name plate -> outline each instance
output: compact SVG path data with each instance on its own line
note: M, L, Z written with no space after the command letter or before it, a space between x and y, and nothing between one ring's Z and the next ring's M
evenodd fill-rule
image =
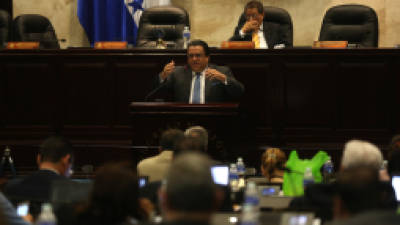
M348 44L348 41L314 41L313 48L347 48Z
M6 48L9 49L38 49L40 43L38 42L8 42Z
M127 47L127 42L120 42L114 41L116 42L96 42L94 46L95 49L126 49Z
M221 45L221 49L254 49L255 47L255 46L254 42L248 41L223 41Z

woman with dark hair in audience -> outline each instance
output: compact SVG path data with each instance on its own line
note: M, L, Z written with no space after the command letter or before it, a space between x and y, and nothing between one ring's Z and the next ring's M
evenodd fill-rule
M278 148L269 148L262 154L261 163L261 171L264 177L265 176L268 180L268 182L275 183L283 183L283 180L284 168L287 160L286 155L283 151Z
M92 190L87 207L77 216L77 223L81 225L121 225L138 224L137 220L143 215L139 206L138 195L138 181L136 173L133 168L127 164L123 164L108 164L101 168L96 174Z

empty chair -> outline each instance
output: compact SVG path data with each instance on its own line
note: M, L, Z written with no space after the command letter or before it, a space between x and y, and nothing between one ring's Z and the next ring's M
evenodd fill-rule
M0 48L4 46L6 42L10 41L9 40L10 21L10 17L7 11L1 10L0 11Z
M285 9L277 7L268 6L264 6L264 19L263 17L264 24L266 23L268 28L263 29L270 29L265 32L267 42L269 47L272 48L276 45L283 44L287 47L293 47L293 29L292 20L290 15ZM245 24L246 20L245 14L243 12L239 19L237 27L241 28ZM234 40L233 36L230 40Z
M356 44L362 47L378 47L378 19L374 10L368 6L351 4L352 5L341 5L330 8L326 13L323 20L319 40L322 41L347 41L351 44Z
M172 6L160 6L146 9L143 13L140 20L139 25L137 41L137 47L155 47L158 38L162 38L166 42L167 46L177 48L182 48L183 42L182 32L185 26L189 26L189 17L187 12L183 9L178 7Z
M52 24L46 17L40 15L34 14L24 14L26 15L21 15L15 18L13 22L13 30L14 28L13 37L13 41L31 41L40 42L40 48L51 49L56 49L60 48L56 34Z

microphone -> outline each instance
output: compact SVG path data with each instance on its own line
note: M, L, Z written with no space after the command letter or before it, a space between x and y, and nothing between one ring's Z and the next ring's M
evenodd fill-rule
M146 100L146 103L149 99L151 97L155 94L160 90L166 86L167 82L167 80L166 80L157 87L150 92L148 93L144 99L145 102Z

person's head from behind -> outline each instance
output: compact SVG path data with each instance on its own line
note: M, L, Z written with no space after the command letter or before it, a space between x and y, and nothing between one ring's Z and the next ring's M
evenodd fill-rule
M192 71L197 72L201 72L207 67L209 60L209 53L210 55L208 44L205 42L201 40L193 40L188 44L187 51L187 61Z
M264 15L264 10L263 5L261 2L257 1L251 1L247 3L244 9L244 13L246 18L246 21L257 21L258 26L259 26L263 23Z
M389 175L393 176L393 174L400 174L400 135L397 135L393 137L389 146L388 153L388 166L387 168Z
M359 213L380 208L382 198L380 189L379 174L375 168L367 165L358 165L347 167L338 173L335 189L336 195L335 193L333 200L334 205L333 209L334 219L347 218Z
M173 162L167 175L166 180L159 192L161 206L164 216L167 221L182 219L183 218L197 220L208 220L213 212L218 207L221 197L216 185L214 184L211 173L211 169L212 161L204 154L196 152L186 152L176 157Z
M177 143L181 141L184 137L183 131L182 131L178 129L168 129L162 133L160 141L160 151L166 150L173 151L174 151L177 144Z
M97 224L120 224L131 218L138 218L140 214L138 199L138 181L136 172L130 164L126 163L111 163L113 164L108 164L100 168L96 173L93 186L88 205L88 220Z
M71 143L66 139L62 137L58 136L53 136L48 138L41 144L39 153L37 157L37 162L40 169L50 169L55 170L61 175L67 176L67 177L71 175L73 160L73 149Z
M274 172L278 171L282 171L283 172L287 159L286 155L281 149L277 148L269 148L262 154L261 161L261 171L264 177L265 176L271 183L271 179L273 178Z
M346 143L344 149L342 156L341 165L341 169L345 169L349 167L362 166L368 166L378 170L380 169L383 162L383 157L381 152L379 148L375 145L371 143L366 141L356 140L351 140Z
M204 127L200 126L192 126L185 130L184 134L185 136L185 138L192 139L196 142L196 140L199 144L201 149L193 149L191 150L196 150L207 151L208 147L208 133L206 129Z

